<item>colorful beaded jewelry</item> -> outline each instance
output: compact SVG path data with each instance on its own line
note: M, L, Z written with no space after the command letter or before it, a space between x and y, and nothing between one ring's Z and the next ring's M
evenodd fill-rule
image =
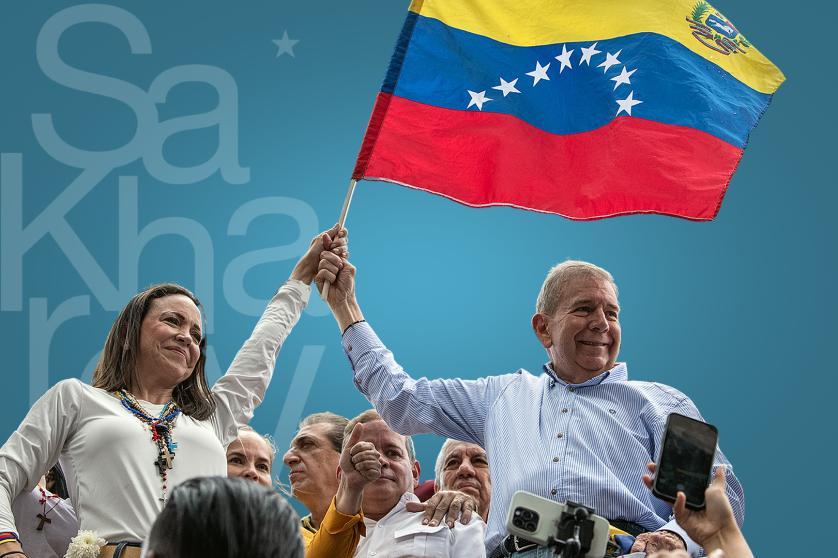
M152 438L158 450L158 457L154 462L154 466L160 476L162 485L162 492L160 500L164 505L167 499L167 473L173 466L177 444L172 441L172 432L177 418L180 413L180 408L171 400L164 406L157 418L150 415L133 396L124 389L119 389L115 393L124 407L142 422L148 425Z

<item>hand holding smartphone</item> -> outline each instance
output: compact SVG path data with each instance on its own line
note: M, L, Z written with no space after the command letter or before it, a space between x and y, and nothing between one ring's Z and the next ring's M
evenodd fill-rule
M652 491L656 497L674 504L678 491L684 492L686 496L686 508L700 511L705 505L705 491L708 487L718 440L718 431L715 426L677 413L673 413L669 415L653 482Z

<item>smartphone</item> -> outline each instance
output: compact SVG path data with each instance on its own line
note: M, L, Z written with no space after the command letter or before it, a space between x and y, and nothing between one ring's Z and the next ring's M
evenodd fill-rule
M510 534L518 536L542 546L547 546L550 541L559 534L563 539L573 533L560 533L560 525L564 512L570 512L573 506L580 506L569 502L566 504L547 499L525 491L517 491L513 496L507 515L507 529ZM587 530L587 538L584 533L579 534L581 539L590 538L590 544L588 550L579 556L585 558L603 558L606 552L609 538L609 524L607 520L594 514L594 510L587 508L590 513L589 518L591 522L583 531Z
M705 491L708 487L718 440L718 431L715 426L677 413L671 413L668 418L652 489L654 495L663 500L674 503L678 492L684 492L686 496L686 507L693 510L702 510L705 505Z

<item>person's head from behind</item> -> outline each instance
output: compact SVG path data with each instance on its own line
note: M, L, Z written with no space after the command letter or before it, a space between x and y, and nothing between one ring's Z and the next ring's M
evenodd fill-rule
M448 439L441 448L436 461L435 470L435 490L457 490L472 496L477 502L480 515L486 520L488 513L491 496L491 484L488 458L484 449L477 444Z
M338 467L345 429L348 419L331 412L320 412L309 415L302 420L288 450L283 457L283 462L289 467L289 481L292 495L310 510L319 506L327 506L337 491L338 482L336 472Z
M303 544L299 534L299 518L289 504L278 494L269 488L241 478L203 477L188 480L176 487L154 524L146 543L145 557L150 558L227 558L231 556L246 556L250 558L304 558Z
M404 493L412 493L418 484L420 466L416 458L414 444L410 437L399 434L391 429L373 408L362 413L348 422L344 434L344 445L347 446L351 433L357 424L363 424L363 433L359 441L372 443L380 455L381 471L380 477L366 486L363 496L363 508L366 516L377 519L389 512L399 501ZM345 450L352 449L345 446Z
M226 453L228 477L239 477L254 481L268 487L272 487L272 465L277 452L275 445L269 437L261 435L247 425L239 429L239 436L228 447Z
M608 271L588 262L576 261L565 261L553 267L549 272L543 284L536 303L536 312L532 319L532 326L539 340L546 350L556 373L562 378L573 383L581 383L613 367L619 353L621 337L617 288L613 278Z

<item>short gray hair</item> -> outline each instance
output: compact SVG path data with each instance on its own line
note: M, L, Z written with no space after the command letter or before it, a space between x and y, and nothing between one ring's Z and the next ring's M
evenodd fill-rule
M573 260L567 260L556 265L550 269L543 283L536 302L536 312L550 316L555 312L566 293L566 285L579 277L592 277L607 281L611 284L616 294L618 294L618 289L613 277L607 270L588 262Z
M333 449L339 453L341 452L344 438L344 432L349 419L332 412L326 411L311 414L304 418L299 424L299 429L319 424L325 424L329 425L326 435Z

